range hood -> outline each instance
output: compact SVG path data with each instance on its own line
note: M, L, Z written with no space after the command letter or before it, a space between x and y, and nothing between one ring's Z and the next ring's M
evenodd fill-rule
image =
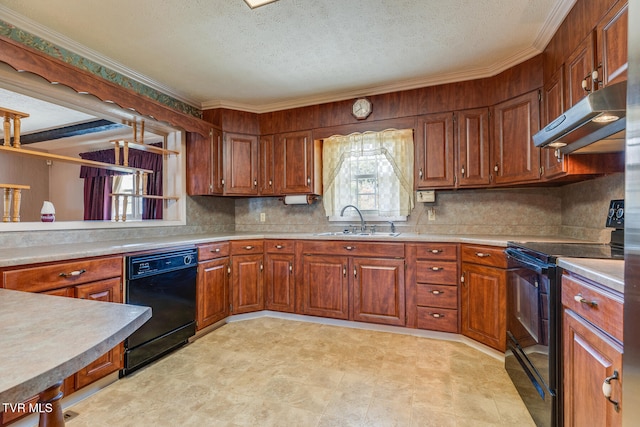
M590 93L567 111L533 136L535 146L553 148L564 154L570 154L624 151L624 145L626 122L626 104L627 82L623 81Z

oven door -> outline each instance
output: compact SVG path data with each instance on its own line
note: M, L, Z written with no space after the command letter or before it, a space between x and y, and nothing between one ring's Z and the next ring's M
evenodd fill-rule
M505 355L505 367L515 386L537 425L542 426L556 426L555 420L557 412L556 387L556 347L554 343L555 337L551 332L555 327L555 318L550 311L551 305L550 290L555 287L556 266L531 264L524 260L515 260L522 266L509 272L507 298L507 351Z

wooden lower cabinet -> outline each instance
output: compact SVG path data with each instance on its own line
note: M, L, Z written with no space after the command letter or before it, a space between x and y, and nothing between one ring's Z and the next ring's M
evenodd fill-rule
M349 281L348 270L349 258L345 256L317 255L305 255L303 261L303 271L301 307L302 314L349 320Z
M264 267L262 254L251 254L249 255L240 255L232 256L231 265L231 290L232 297L231 314L237 314L264 310L263 281L263 271Z
M563 378L564 426L575 427L588 425L610 427L622 425L622 414L623 408L608 400L603 394L603 385L608 378L611 389L610 399L617 403L622 401L622 382L624 378L622 369L623 346L622 341L623 315L623 296L587 279L565 272L562 279L563 329Z
M353 281L352 294L353 320L374 323L402 326L406 325L405 306L405 263L402 259L366 258L352 258Z
M200 262L198 266L197 279L197 329L199 330L211 325L225 318L229 315L229 283L230 261L228 256L221 258Z
M294 294L295 286L294 274L295 254L268 253L265 257L265 309L270 310L284 312L294 312L295 308Z

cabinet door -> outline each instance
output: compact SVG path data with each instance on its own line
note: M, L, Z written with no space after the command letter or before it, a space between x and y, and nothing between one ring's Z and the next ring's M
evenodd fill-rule
M294 254L266 254L266 265L265 290L266 296L265 309L284 312L294 312L295 307L294 302Z
M198 265L197 294L197 326L198 330L204 328L221 320L228 316L229 304L229 257L225 257L201 263Z
M592 71L596 68L594 59L595 53L595 40L594 42L595 33L592 33L579 45L569 57L566 62L566 103L565 110L576 104L589 93L582 87L582 83L586 78L587 88L590 91L597 89L591 76Z
M122 342L87 366L76 373L76 388L80 388L122 368ZM121 278L114 278L76 286L76 298L108 302L113 302L122 303Z
M263 282L263 254L249 254L232 256L232 310L232 314L236 314L264 310Z
M309 131L283 134L278 135L274 144L274 161L276 194L301 194L310 193L319 194L315 181L315 144Z
M454 187L454 144L453 113L442 113L419 117L417 121L415 151L415 185L417 189L424 189L448 187Z
M189 195L197 195L222 194L222 147L221 132L216 129L212 129L208 139L194 132L187 133L187 144L186 148L187 158L187 191Z
M542 127L546 126L561 115L564 111L564 68L561 67L554 73L545 85L543 93L543 107ZM543 171L545 179L562 175L565 171L565 156L557 157L554 149L541 149Z
M490 183L489 142L489 113L488 108L482 108L470 110L460 111L456 113L458 156L457 168L459 177L458 186L468 186L487 185Z
M534 91L493 106L494 127L492 161L495 184L501 184L536 181L540 176L540 148L535 147L532 138L539 129L539 91Z
M349 318L348 257L340 256L328 256L306 255L303 262L302 307L303 314L314 315L324 317L343 319Z
M620 1L602 20L597 27L598 59L598 64L601 64L600 77L604 86L613 83L627 79L627 69L628 45L627 41L628 27L628 3Z
M353 320L374 323L402 326L406 325L405 306L405 288L404 259L358 258L353 258L353 290L352 294L353 314Z
M506 270L473 264L463 263L462 268L463 281L461 287L461 333L473 339L500 351L504 351L506 346Z
M259 193L262 195L273 195L275 191L274 186L274 135L269 135L267 136L261 136L259 141L260 157L259 178Z
M233 195L258 195L258 164L259 146L257 137L250 135L234 134L226 133L224 139L224 194Z
M611 399L620 403L622 390L622 346L616 341L587 323L570 310L564 310L563 317L563 328L564 414L564 425L569 427L590 426L620 426L622 422L622 412L616 412L614 405L603 396L602 387L605 378L612 377L617 370L619 379L610 381L612 388Z

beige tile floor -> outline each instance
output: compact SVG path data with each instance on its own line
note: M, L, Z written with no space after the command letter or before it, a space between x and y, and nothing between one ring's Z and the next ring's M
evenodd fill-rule
M133 426L318 426L530 426L534 425L500 361L461 343L404 335L266 317L227 324L155 363L109 386L70 408L79 415L66 423L68 427Z

